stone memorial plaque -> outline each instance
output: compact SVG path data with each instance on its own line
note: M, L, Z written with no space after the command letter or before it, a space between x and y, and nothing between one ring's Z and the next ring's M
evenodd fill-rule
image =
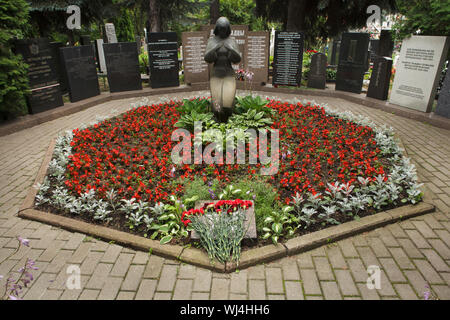
M379 56L392 58L393 51L394 47L394 42L392 38L392 35L390 30L382 30L381 32L377 55Z
M97 39L95 43L96 45L96 50L98 67L101 73L106 73L107 71L106 64L103 47L104 42L103 39Z
M93 57L94 54L92 45L84 45L86 46L69 47L60 49L62 59L64 63L64 67L69 88L69 94L71 102L75 102L99 95L100 93L96 67Z
M377 57L374 62L372 74L370 81L369 88L367 93L367 97L369 97L381 100L387 100L388 98L393 61L391 58L383 57Z
M343 33L340 50L339 61L336 79L336 90L344 91L361 94L364 76L368 66L368 60L369 34L365 33Z
M152 88L172 87L179 86L179 70L178 51L177 34L174 32L161 32L155 33L153 32L149 34L149 41L148 46L150 70L150 82Z
M244 237L246 239L256 239L257 237L256 223L254 209L254 203L252 200L252 206L246 210L245 211L245 216L244 227L245 227L247 231ZM205 200L201 201L197 201L195 207L197 209L201 208L206 203L216 203L220 200L214 200L208 201ZM194 231L192 231L191 234L191 239L197 240L200 238L198 234Z
M313 88L321 89L325 89L326 85L326 78L327 56L322 53L317 53L312 56L311 60L311 64L310 71L308 77L308 87Z
M122 42L118 43L113 43L103 44L103 48L106 62L108 83L109 83L110 92L117 92L138 90L142 90L142 86L137 49L136 42Z
M263 31L252 31L247 33L247 37L245 49L244 54L245 59L244 63L245 69L254 73L253 77L252 82L261 84L262 83L264 84L268 82L269 56L270 40L270 36L269 32Z
M60 85L60 90L62 94L64 94L68 93L68 88L67 79L65 74L64 65L62 58L60 54L60 48L63 48L64 46L62 42L51 42L50 45L52 46L53 56L55 56L56 62L56 70L57 72Z
M115 30L115 27L113 23L106 23L105 26L105 39L104 39L106 43L116 43L118 42Z
M204 56L207 43L209 37L207 33L203 31L196 32L182 32L182 46L184 69L184 80L187 84L203 82L208 82L209 78L208 65L204 60Z
M276 31L275 38L275 50L273 66L274 67L272 84L275 85L300 86L301 82L302 72L303 52L304 34L297 32L286 32Z
M440 91L436 110L436 114L447 118L450 118L450 73L448 70L444 80L443 85Z
M245 58L244 56L247 38L247 35L249 31L248 25L231 25L231 37L235 39L235 40L238 45L241 55L241 62L238 64L233 64L232 67L236 70L245 68ZM207 31L210 37L214 36L214 29L215 25L208 25L206 26L202 26L201 29L203 31Z
M39 39L19 40L15 41L15 52L22 55L25 63L29 65L28 76L31 94L28 98L29 110L32 113L38 113L64 105L62 98L59 81L59 76L57 68L57 56L55 56L55 51L49 40L44 38L37 38Z
M440 78L443 65L448 53L449 45L448 37L442 36L413 36L403 41L394 82L389 102L405 107L424 112L430 112L434 102L437 88Z

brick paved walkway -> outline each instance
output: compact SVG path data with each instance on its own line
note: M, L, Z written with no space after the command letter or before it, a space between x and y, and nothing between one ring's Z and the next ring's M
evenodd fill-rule
M109 115L114 108L118 113L128 108L135 99L109 102L69 116L0 138L0 262L15 249L17 244L15 237L19 235L31 239L31 247L20 251L10 259L0 264L0 276L19 268L27 257L36 259L39 268L32 286L25 291L25 299L422 299L428 283L434 296L440 299L450 299L450 132L380 111L333 98L310 98L340 109L369 116L377 123L393 126L403 141L409 154L417 165L422 179L434 193L437 212L382 228L305 253L231 274L221 274L129 249L90 238L82 234L69 232L43 224L17 218L16 213L34 179L50 140L60 132L88 123L98 115ZM369 265L377 265L382 269L381 290L368 290L366 285L367 269ZM82 290L70 290L66 289L67 267L73 264L80 266Z

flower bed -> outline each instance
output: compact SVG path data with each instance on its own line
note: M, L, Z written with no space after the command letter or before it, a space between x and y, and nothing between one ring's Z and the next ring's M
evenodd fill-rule
M375 127L369 120L309 103L291 103L272 100L266 102L252 98L240 98L238 105L239 114L230 120L231 126L269 127L279 130L281 159L277 174L270 176L260 176L259 171L261 164L223 164L175 165L169 156L176 143L170 140L177 123L185 126L196 117L203 119L207 126L222 129L212 119L205 107L209 102L203 99L186 102L170 102L135 108L118 117L106 119L90 127L77 129L58 138L53 158L49 165L48 175L36 197L36 206L42 209L159 240L163 243L174 242L189 242L189 229L183 221L187 211L192 209L196 200L219 199L255 200L255 211L259 241L248 245L261 245L269 241L273 243L372 214L401 205L420 201L421 195L414 168L402 155L390 129ZM189 105L197 111L187 110Z

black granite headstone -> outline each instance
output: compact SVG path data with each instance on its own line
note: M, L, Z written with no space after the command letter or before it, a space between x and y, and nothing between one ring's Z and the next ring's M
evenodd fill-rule
M150 71L150 82L152 88L173 87L179 86L179 70L178 51L177 34L174 32L151 32L148 37L148 47Z
M338 66L340 48L341 44L341 41L340 41L334 40L336 41L333 41L332 53L331 56L330 65L334 66Z
M311 64L310 71L308 75L308 87L313 88L321 89L325 89L326 85L326 74L327 58L325 54L321 53L317 53L312 56L311 60Z
M300 32L287 32L275 31L275 47L273 67L273 77L272 84L275 85L300 86L302 74L303 51L304 39L304 34Z
M68 47L60 49L61 56L64 63L64 67L69 87L69 94L71 102L75 102L95 96L99 95L100 92L95 62L92 58L94 54L92 45L85 45L87 46Z
M393 61L391 58L382 57L378 57L374 62L372 75L370 81L369 88L367 93L367 97L369 97L381 100L387 100L390 86L390 82L391 78Z
M445 77L444 82L440 91L439 96L438 102L435 114L448 118L450 118L450 73L448 70L447 73Z
M68 88L67 79L65 74L64 67L62 59L60 55L60 48L64 47L63 43L59 42L51 42L52 50L56 60L56 68L58 75L60 85L60 89L63 94L65 94L68 92Z
M382 30L381 33L380 38L380 42L378 48L378 56L388 57L391 58L393 53L394 46L394 42L392 38L392 35L390 30Z
M374 62L378 55L379 50L380 40L372 39L374 40L370 40L370 61L373 62Z
M38 113L64 105L62 98L59 81L59 75L57 69L57 58L49 40L44 38L38 38L40 39L18 40L15 43L15 52L22 55L25 63L29 65L28 75L31 94L28 98L29 109L30 113Z
M86 35L82 35L80 38L81 45L91 45L91 41L90 36Z
M104 53L106 62L107 76L110 89L110 92L116 92L138 90L142 90L142 85L140 73L136 42L122 42L118 43L111 43L103 44Z
M344 33L342 39L336 83L336 90L351 92L361 94L364 76L367 69L368 54L369 38L369 34L365 33Z

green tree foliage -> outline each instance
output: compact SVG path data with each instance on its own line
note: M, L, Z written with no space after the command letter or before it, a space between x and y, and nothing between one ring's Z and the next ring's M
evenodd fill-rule
M244 25L248 25L252 24L253 20L255 19L254 10L256 6L255 2L252 0L220 0L220 15L228 18L232 24Z
M129 11L125 8L122 8L119 12L119 13L113 20L113 22L115 26L117 37L119 42L131 42L135 40L134 37L134 30L132 21L130 15Z
M397 21L393 28L396 32L396 38L400 40L417 33L424 35L445 36L450 36L450 2L447 0L397 0L398 11L404 18Z
M11 116L17 116L27 113L26 96L28 89L27 65L23 63L22 57L14 55L11 49L13 44L13 39L22 37L22 30L27 26L29 6L25 0L0 0L0 113L3 118Z

